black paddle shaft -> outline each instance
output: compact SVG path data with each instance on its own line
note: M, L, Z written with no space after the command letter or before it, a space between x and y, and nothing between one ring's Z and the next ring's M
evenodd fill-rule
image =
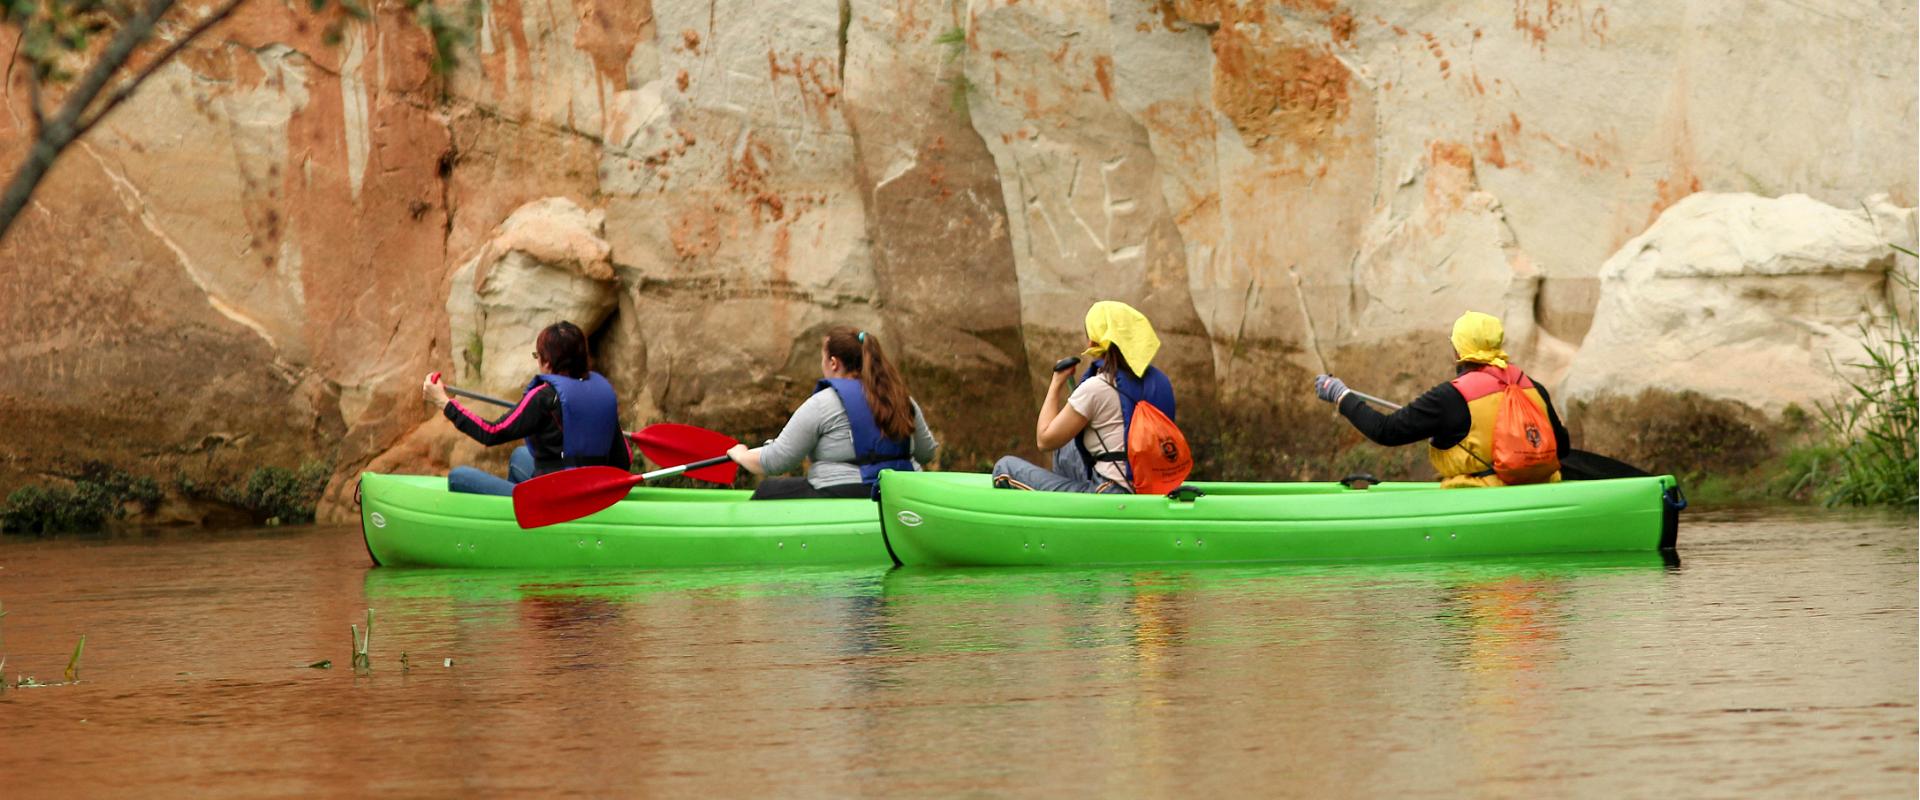
M502 399L443 384L443 388L450 394L513 409L516 404Z

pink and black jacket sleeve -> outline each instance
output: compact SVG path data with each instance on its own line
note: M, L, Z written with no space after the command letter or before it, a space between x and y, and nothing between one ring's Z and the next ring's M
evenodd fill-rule
M463 433L483 445L492 446L529 438L539 439L539 433L552 431L558 439L559 406L554 391L547 384L539 384L524 394L517 405L497 420L489 421L465 406L457 399L450 399L443 410L444 415Z

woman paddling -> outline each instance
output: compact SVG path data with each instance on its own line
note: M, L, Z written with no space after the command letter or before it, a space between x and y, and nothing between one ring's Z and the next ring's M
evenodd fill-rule
M1340 412L1368 439L1385 446L1397 446L1430 439L1429 459L1447 488L1502 486L1523 482L1553 482L1561 480L1558 464L1568 456L1569 435L1554 410L1547 389L1510 365L1503 349L1504 331L1501 322L1491 315L1469 311L1456 320L1450 338L1456 357L1456 378L1436 386L1392 415L1381 415L1336 377L1321 374L1314 382L1319 398L1336 404ZM1504 469L1502 447L1496 441L1506 387L1511 383L1548 419L1552 442L1545 442L1546 430L1523 431L1514 441L1518 450L1537 449L1543 460L1529 475L1516 475Z
M533 356L540 369L515 407L498 420L488 421L448 396L437 372L427 376L422 386L423 393L442 408L443 413L460 431L484 445L491 446L517 440L526 440L510 456L507 480L471 466L457 466L448 473L449 490L457 492L511 496L515 484L536 476L580 466L609 466L630 470L633 457L618 417L618 401L608 380L588 368L587 336L576 326L564 320L544 328L537 337Z
M876 334L837 326L826 333L821 352L822 379L817 382L814 394L796 410L777 438L756 449L736 444L726 455L760 477L797 469L806 458L813 462L806 477L765 477L756 489L752 499L776 499L869 497L879 472L884 469L913 470L932 459L938 445L896 369L887 360Z
M1143 404L1150 404L1169 419L1176 413L1173 387L1165 374L1150 364L1161 345L1146 316L1125 303L1101 300L1091 307L1085 320L1088 346L1083 356L1096 359L1077 388L1060 403L1074 364L1066 361L1057 367L1038 415L1035 440L1042 451L1053 453L1051 470L1011 455L1001 458L993 468L993 483L998 488L1085 493L1133 493L1135 477L1128 458L1129 431ZM1179 442L1180 455L1190 465L1183 438Z

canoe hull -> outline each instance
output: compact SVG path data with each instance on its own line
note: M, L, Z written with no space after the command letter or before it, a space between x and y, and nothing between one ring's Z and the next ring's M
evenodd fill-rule
M1062 566L1107 564L1406 559L1671 550L1677 531L1676 510L1665 500L1673 478L1657 477L1487 489L1442 490L1432 483L1388 483L1354 491L1335 483L1252 484L1194 483L1204 496L1175 499L1159 496L1040 493L993 489L986 475L886 472L881 477L881 517L890 550L901 564L916 566Z
M727 565L886 565L892 563L885 549L874 504L867 500L834 499L749 502L747 491L637 487L627 500L578 521L522 531L514 521L510 498L448 492L444 477L363 473L359 487L362 526L368 552L378 565L489 568L722 566Z

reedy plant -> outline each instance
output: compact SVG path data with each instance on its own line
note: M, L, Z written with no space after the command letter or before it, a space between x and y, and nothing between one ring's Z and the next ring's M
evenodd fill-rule
M1845 363L1859 372L1843 373L1850 389L1839 398L1818 405L1821 424L1836 444L1836 469L1822 496L1826 505L1910 505L1920 501L1920 424L1920 402L1916 398L1916 371L1920 371L1920 354L1910 312L1903 312L1899 303L1892 303L1886 316L1869 319L1859 324L1864 359ZM1911 298L1916 282L1898 270L1889 272L1889 280ZM1912 256L1915 252L1895 245L1895 249Z

